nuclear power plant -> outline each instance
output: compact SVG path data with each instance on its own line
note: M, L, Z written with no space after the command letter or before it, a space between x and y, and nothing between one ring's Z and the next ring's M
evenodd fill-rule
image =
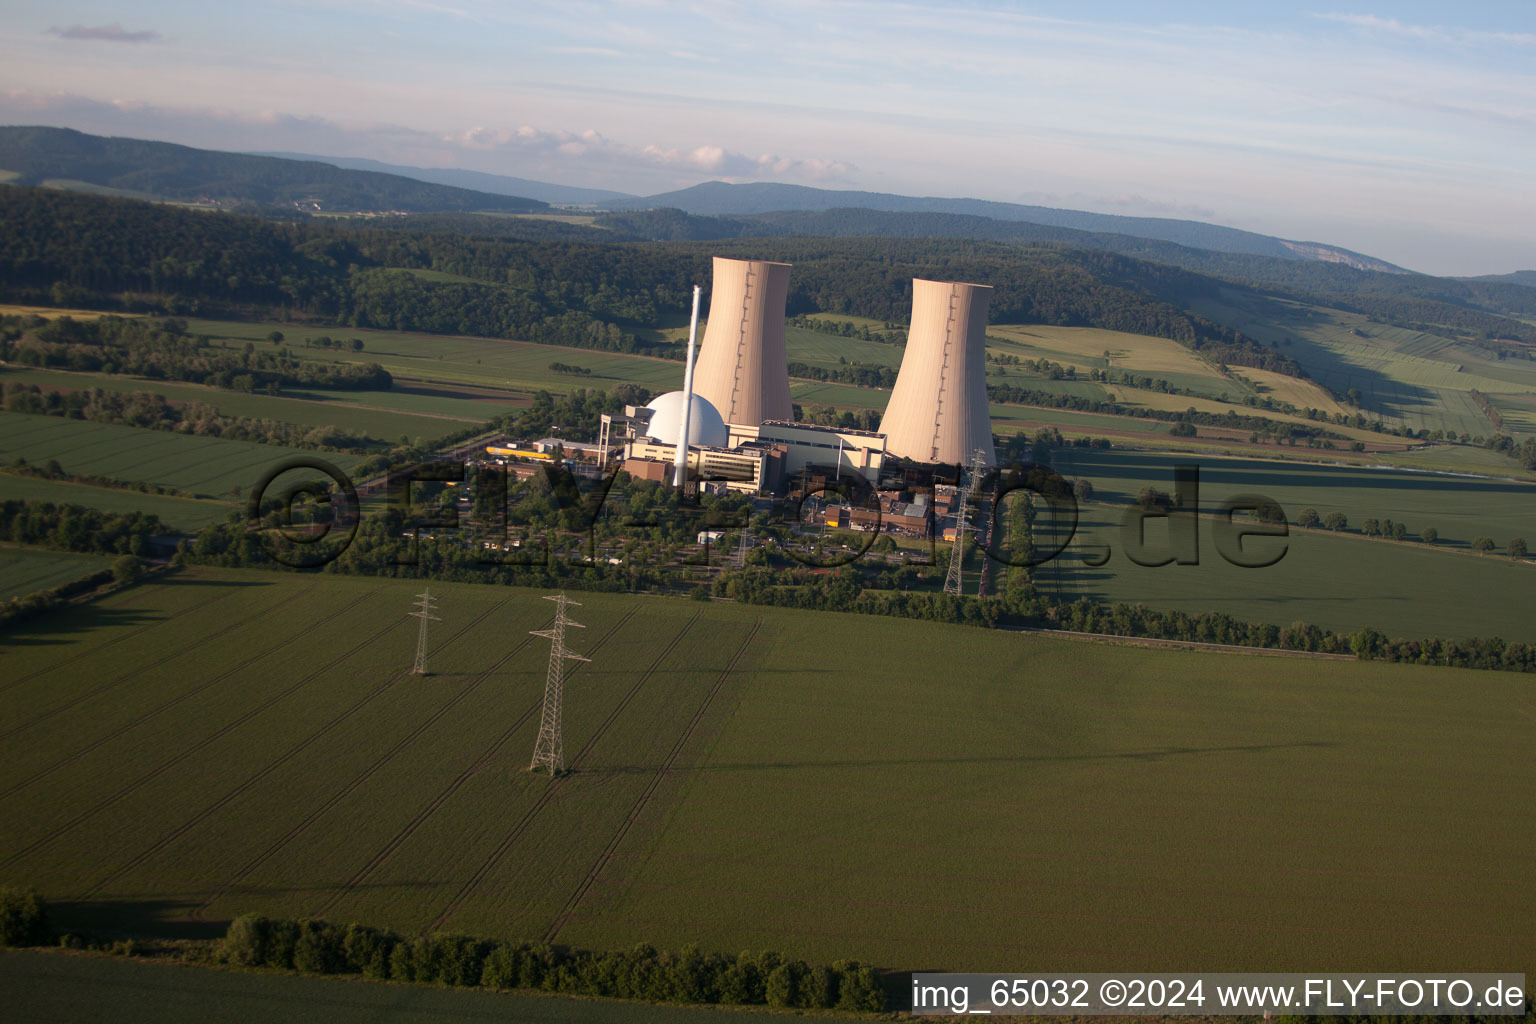
M673 480L675 467L682 467L692 479L716 482L727 489L761 495L783 493L790 480L815 476L830 481L856 477L877 488L890 458L926 465L965 465L980 452L983 464L995 465L985 378L985 330L991 287L977 284L914 280L910 332L897 380L878 432L795 422L789 387L785 326L790 264L715 257L707 323L697 361L684 369L685 389L660 395L645 407L628 407L624 416L604 416L597 458L604 463L610 451L621 453L625 470L642 479ZM690 333L690 355L697 335L697 319Z
M991 286L914 279L912 313L905 355L880 427L890 455L922 463L967 463L979 449L987 466L996 465L985 380L985 331Z

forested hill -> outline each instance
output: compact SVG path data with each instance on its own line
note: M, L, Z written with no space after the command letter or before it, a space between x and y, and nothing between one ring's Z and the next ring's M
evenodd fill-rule
M0 127L0 169L17 174L11 185L40 185L131 194L150 199L327 211L396 211L419 212L468 211L534 212L548 209L547 204L523 197L490 194L383 173L345 169L325 163L204 150L166 143L89 135L67 129L44 127Z
M1045 246L1025 248L950 239L766 239L696 243L588 243L540 241L353 226L358 222L318 220L281 224L229 213L213 214L127 200L37 189L0 188L0 300L185 314L264 315L300 314L341 324L513 338L613 349L670 352L671 345L645 345L640 329L686 314L692 283L709 281L711 255L781 259L795 264L788 312L847 312L900 323L909 315L912 277L981 281L993 286L994 320L1112 328L1175 339L1217 361L1300 373L1295 363L1275 350L1179 307L1180 300L1222 285L1198 274L1106 253Z
M1529 272L1486 278L1456 279L1358 269L1344 264L1212 251L1129 235L1108 234L959 214L886 212L866 209L839 209L811 212L780 212L727 217L690 214L674 208L605 214L595 224L620 237L662 240L713 240L796 237L964 238L1015 245L1053 244L1117 254L1281 292L1290 296L1404 323L1444 325L1489 337L1526 337L1530 326L1509 319L1536 316L1536 275Z
M649 208L673 208L702 215L742 215L789 211L816 211L858 209L890 212L955 214L1091 232L1129 235L1220 252L1242 253L1308 261L1320 253L1365 269L1400 272L1400 268L1368 256L1320 243L1300 243L1310 248L1300 251L1283 239L1219 225L1189 220L1112 215L964 198L918 197L859 191L833 190L774 183L729 183L716 181L646 198L613 200L601 205L611 210L641 210Z

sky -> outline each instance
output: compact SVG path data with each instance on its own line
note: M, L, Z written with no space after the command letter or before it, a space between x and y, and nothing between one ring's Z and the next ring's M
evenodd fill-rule
M456 167L647 195L709 180L764 181L1018 202L1111 213L1195 219L1358 250L1425 273L1470 275L1536 268L1536 4L1322 1L1318 4L1067 2L888 3L875 0L712 0L706 3L446 0L244 0L239 4L0 0L0 124L45 124L222 149L363 157L416 166Z

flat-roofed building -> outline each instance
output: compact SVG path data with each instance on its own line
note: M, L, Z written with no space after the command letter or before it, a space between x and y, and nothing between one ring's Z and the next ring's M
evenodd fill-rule
M825 468L834 474L857 474L871 485L877 485L885 457L885 438L880 433L780 420L769 420L757 425L728 423L729 447L761 442L785 447L784 475L792 476L809 467Z

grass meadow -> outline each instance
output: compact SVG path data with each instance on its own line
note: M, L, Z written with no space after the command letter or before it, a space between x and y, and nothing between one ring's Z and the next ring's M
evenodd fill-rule
M613 948L698 942L705 949L775 948L817 960L854 956L892 968L983 970L1049 963L1056 970L1407 969L1430 962L1515 963L1532 948L1533 823L1518 808L1536 786L1536 763L1508 754L1524 745L1536 714L1528 679L1499 673L1110 646L929 623L617 595L582 595L571 646L587 657L566 682L565 752L573 773L555 780L529 773L548 647L526 632L548 624L551 606L534 590L434 583L440 609L425 678L412 676L414 581L199 570L138 587L40 622L7 643L0 773L0 872L46 894L60 926L113 925L168 934L216 934L230 916L250 911Z

